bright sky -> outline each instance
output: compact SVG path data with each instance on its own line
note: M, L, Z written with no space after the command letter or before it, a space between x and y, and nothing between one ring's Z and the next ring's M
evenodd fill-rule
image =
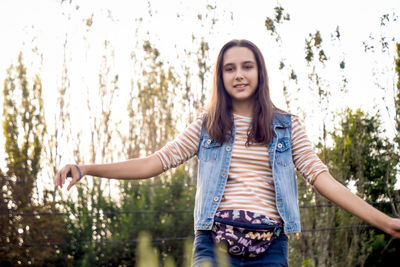
M291 15L291 21L279 28L283 39L280 49L266 30L264 23L267 16L273 17L273 9L278 3L274 1L255 0L241 1L217 1L217 10L208 13L210 17L215 16L218 20L213 30L209 28L210 23L205 20L203 28L196 18L199 12L204 14L207 3L214 5L214 1L200 0L193 1L175 0L128 1L84 0L61 3L54 0L1 0L0 5L0 33L2 37L0 44L0 82L4 81L5 71L12 63L16 63L18 52L23 50L27 64L41 74L44 90L44 99L48 110L54 109L54 99L60 80L63 57L63 45L68 35L71 87L79 97L79 92L92 84L96 84L104 40L110 40L115 49L115 68L120 75L120 88L129 88L129 54L134 44L135 19L143 16L144 20L140 28L142 34L149 30L151 40L167 60L173 63L177 55L184 49L192 50L192 34L199 38L203 35L210 46L210 57L213 62L220 47L227 41L234 38L246 38L257 44L263 52L266 59L271 82L272 96L275 103L285 108L281 91L282 83L286 78L278 69L279 60L283 57L294 66L302 66L299 73L300 86L307 90L307 70L304 63L304 41L310 32L314 33L316 29L321 31L326 42L326 51L332 62L339 62L344 58L346 62L345 74L348 79L349 95L334 94L331 99L340 109L344 106L361 107L367 110L372 110L374 106L385 106L382 98L387 92L379 91L374 84L373 71L384 71L393 63L393 55L378 57L364 52L363 41L368 41L371 33L376 39L382 36L400 36L400 28L398 20L387 27L380 27L380 18L383 14L392 13L400 14L400 5L398 0L347 0L327 1L315 0L295 1L283 0L278 2ZM327 68L325 78L330 79L331 89L340 86L334 80L341 76L338 71ZM330 34L334 32L339 25L341 33L341 42L333 46L329 44ZM393 78L392 73L384 73L381 79L390 88ZM312 129L309 122L318 115L311 109L307 115L306 122L308 128ZM301 106L313 105L303 96L299 96ZM93 23L90 29L83 23L93 15ZM147 12L149 2L154 14L150 20ZM32 49L35 47L43 55L42 62ZM316 142L317 132L309 130L310 137ZM393 128L385 114L384 118L388 121L387 128ZM3 146L3 138L0 138L0 146Z
M371 76L371 63L364 52L362 42L367 41L371 32L377 36L382 32L379 19L382 14L395 12L400 15L400 5L397 0L337 1L279 1L291 17L291 21L281 28L283 40L283 56L264 27L265 17L274 15L272 9L278 2L257 0L241 1L218 1L215 16L218 20L213 32L209 33L209 22L201 29L197 20L197 14L205 10L205 5L214 1L151 0L150 5L153 10L153 18L146 21L148 1L93 1L85 0L60 3L54 0L1 0L0 5L0 31L2 38L0 45L0 80L4 80L4 71L10 64L15 63L18 51L24 51L25 57L32 54L31 49L36 46L39 52L43 54L42 77L48 99L55 93L54 87L59 79L63 54L62 47L67 33L71 51L70 57L75 67L70 76L81 74L83 66L93 69L93 77L97 70L94 66L98 62L88 60L84 62L84 47L89 46L90 56L100 58L103 39L111 40L115 48L120 74L124 77L124 70L129 61L129 52L132 47L135 18L146 17L143 25L151 34L152 39L166 57L173 54L172 58L184 48L191 47L191 35L210 37L209 42L211 49L210 58L214 60L216 53L223 43L233 38L246 38L256 43L263 51L269 69L272 88L276 85L280 87L282 78L277 69L278 60L283 57L294 64L300 61L304 66L304 40L308 33L319 29L327 41L331 34L339 25L342 37L341 46L347 65L346 73L349 79L351 92L360 97L349 97L359 105L363 105L372 101L359 95L360 90L365 93L366 79ZM86 34L89 44L83 44L82 37L87 30L82 20L89 19L94 12L93 23L90 33ZM279 104L283 102L279 94L273 91L274 101ZM400 36L400 26L395 33L395 27L390 27L390 35ZM109 9L114 21L107 19ZM78 80L76 86L80 86L82 81ZM333 52L327 56L335 57ZM38 58L32 57L32 62Z

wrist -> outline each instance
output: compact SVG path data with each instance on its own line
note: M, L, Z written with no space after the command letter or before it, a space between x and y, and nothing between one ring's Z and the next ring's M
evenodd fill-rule
M87 166L85 165L79 165L80 168L82 173L82 177L87 175L88 173Z
M79 174L79 181L83 176L83 174L81 168L78 164L76 164L74 165L77 170Z

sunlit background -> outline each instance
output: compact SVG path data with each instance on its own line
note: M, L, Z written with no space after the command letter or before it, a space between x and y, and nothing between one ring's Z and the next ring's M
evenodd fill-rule
M308 76L312 67L307 68L305 57L305 38L319 30L323 40L322 46L329 60L317 67L329 92L329 112L342 111L345 107L360 108L369 112L381 112L387 134L393 137L393 89L395 81L393 73L394 41L398 39L400 29L397 17L399 6L396 1L247 1L245 5L240 1L161 1L61 1L43 0L37 1L5 1L0 2L0 31L3 37L0 46L0 80L3 81L8 67L16 62L21 50L29 75L39 74L42 80L46 119L50 128L54 125L52 113L56 106L57 89L61 85L63 64L68 64L69 91L72 96L71 106L77 113L72 120L74 124L85 125L85 120L78 114L85 104L82 95L98 85L98 78L102 57L106 53L112 53L112 71L118 74L122 100L129 93L132 67L131 53L145 40L149 40L159 51L164 63L179 70L188 59L187 53L196 51L201 40L206 41L209 47L206 63L212 67L218 51L225 42L235 38L246 38L257 44L264 53L269 71L273 101L282 108L288 109L283 95L282 86L286 83L293 101L290 111L300 115L305 122L310 138L316 143L320 134L319 124L310 122L322 119L315 96L311 91ZM274 6L281 5L290 16L290 20L276 26L279 40L266 29L265 19L274 15ZM288 84L288 70L278 69L282 59L287 66L295 70L297 75L297 84ZM390 46L383 53L379 45L380 38L386 38ZM63 163L73 160L72 152L63 149ZM339 89L344 86L342 79L346 79L346 94ZM198 85L194 81L192 90L198 90ZM345 64L344 70L338 67L343 60ZM139 55L135 60L141 62L140 51L136 51ZM205 78L209 85L210 72ZM114 115L118 107L123 109L125 105L117 105ZM198 67L193 60L193 71ZM335 37L338 28L341 36ZM370 50L365 49L369 46L375 46ZM180 130L189 122L185 121ZM335 125L329 123L330 130Z
M381 114L381 135L391 140L396 136L394 99L396 92L396 76L394 66L396 51L395 45L400 39L399 0L338 1L262 1L160 0L138 1L109 1L1 0L0 5L0 81L2 85L7 76L7 69L18 64L18 56L21 51L29 83L36 74L40 77L43 88L44 114L47 132L59 138L57 148L48 149L46 157L53 159L41 163L42 168L38 176L36 200L41 201L45 189L52 190L52 176L57 168L69 162L88 163L121 160L133 155L143 155L158 148L147 148L146 144L130 144L133 152L129 152L124 142L131 132L139 136L141 122L129 121L127 106L138 107L138 88L146 82L144 71L152 72L148 62L157 61L166 72L172 69L172 75L176 82L171 82L169 88L176 97L170 110L176 128L169 138L159 140L153 145L161 145L172 138L195 118L200 106L181 105L188 88L195 103L207 103L213 65L221 45L232 39L248 38L262 50L267 64L273 101L277 106L298 115L302 120L310 138L315 145L332 146L332 137L323 138L323 128L331 132L339 127L340 114L348 108L355 110L359 108L368 114ZM108 90L105 99L109 99L112 88L118 88L109 105L111 126L107 131L113 137L107 141L99 134L95 136L97 144L93 144L93 127L104 118L99 95L101 84ZM68 126L59 121L60 95L68 107ZM4 149L5 139L0 135L0 168L7 170ZM118 191L119 182L107 183L106 191L118 202L120 196L109 193ZM144 51L144 43L157 50L156 60ZM66 190L54 195L57 200L65 199ZM3 122L3 93L0 97L1 122ZM78 192L74 190L70 197L76 200ZM322 39L320 46L315 43L316 36ZM307 58L308 51L313 51L313 58ZM51 148L50 138L43 143ZM355 190L353 180L348 183ZM94 185L89 178L89 187Z

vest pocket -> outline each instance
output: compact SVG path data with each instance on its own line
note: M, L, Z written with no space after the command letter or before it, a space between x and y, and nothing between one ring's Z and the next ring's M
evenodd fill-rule
M221 144L217 142L213 139L209 137L203 139L201 144L200 146L200 150L198 156L200 160L206 161L215 160L217 157L219 149L221 146Z
M276 159L276 163L282 166L294 165L293 164L293 162L291 150L291 142L289 138L285 137L278 139L278 141L276 147L276 153L275 155Z

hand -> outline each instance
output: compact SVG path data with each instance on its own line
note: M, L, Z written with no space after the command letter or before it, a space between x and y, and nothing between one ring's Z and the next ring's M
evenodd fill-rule
M389 224L387 228L388 229L382 229L386 232L392 236L396 238L400 238L400 219L398 218L389 218L391 219Z
M68 191L73 185L74 185L82 178L83 174L82 172L81 174L81 168L77 165L68 164L63 167L60 171L58 171L54 178L54 185L56 189L58 185L61 189L62 188L66 180L66 178L71 177L72 179L67 188Z

